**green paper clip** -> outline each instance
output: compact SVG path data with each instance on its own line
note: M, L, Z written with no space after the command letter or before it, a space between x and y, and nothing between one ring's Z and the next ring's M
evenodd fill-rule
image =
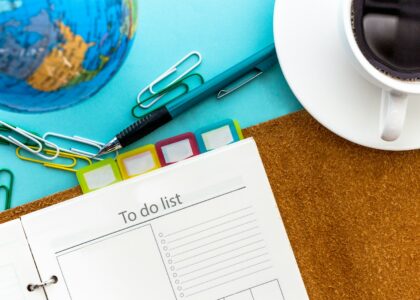
M154 105L166 95L179 88L183 88L183 92L172 99L162 102L162 106L163 105L170 102L176 98L182 96L186 94L190 91L190 86L186 82L195 77L198 78L200 85L204 83L204 79L202 75L198 73L192 73L194 74L189 74L179 79L170 85L158 92L158 93L154 94L150 93L149 85L145 88L138 94L137 100L137 104L131 110L133 117L138 118L143 117L143 114L140 115L136 113L136 109L142 109L144 110L152 108ZM143 99L140 98L147 92L151 94L147 98Z
M5 210L10 209L11 207L12 199L12 195L14 183L14 175L12 171L8 169L0 169L0 175L3 173L7 173L9 176L9 181L8 186L4 184L0 185L0 189L4 189L6 192Z
M0 131L7 132L11 131L7 128L1 125L0 126ZM0 138L0 144L8 145L11 144L7 141Z
M136 112L137 110L146 109L152 107L156 102L160 100L166 95L178 89L182 91L177 97L185 94L189 92L189 87L188 85L183 83L179 83L166 88L155 95L151 95L145 99L144 99L138 104L132 107L131 112L132 116L135 118L139 119L143 117L143 114L137 114ZM143 104L141 104L151 100L151 104L149 104L146 108ZM174 99L171 99L166 102L169 102L173 100Z
M11 208L11 195L10 191L6 186L2 185L0 185L0 190L4 190L5 191L6 199L5 197L5 202L3 210L7 210Z

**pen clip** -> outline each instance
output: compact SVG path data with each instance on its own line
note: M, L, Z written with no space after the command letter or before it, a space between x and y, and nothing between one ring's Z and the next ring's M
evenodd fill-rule
M237 85L231 88L226 88L219 91L216 97L220 100L221 99L226 96L234 92L252 81L264 73L262 71L255 69L254 70L248 73L240 79L242 79L248 75L255 71L257 71L257 73L251 77L241 82Z
M235 87L227 88L232 85L233 84L231 84L218 92L217 97L219 100L228 95L234 92L252 81L261 75L266 71L268 70L278 61L276 56L275 55L271 55L271 56L260 62L249 72L233 83L243 79L251 74L255 74L252 77L248 78L243 81L238 83Z

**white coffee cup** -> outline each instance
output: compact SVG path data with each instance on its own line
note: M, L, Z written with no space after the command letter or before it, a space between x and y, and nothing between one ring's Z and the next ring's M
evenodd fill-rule
M420 95L420 81L406 81L391 77L377 69L369 62L360 49L353 31L352 16L352 12L353 0L342 0L342 12L341 16L342 26L344 30L346 47L349 51L355 66L364 78L382 89L381 100L381 107L380 116L379 133L381 138L386 141L394 141L398 139L402 133L406 117L408 106L408 99L409 95Z

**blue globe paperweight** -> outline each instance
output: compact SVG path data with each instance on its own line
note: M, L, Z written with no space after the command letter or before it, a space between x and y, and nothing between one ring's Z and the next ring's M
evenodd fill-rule
M136 30L137 10L136 0L74 0L70 1L60 0L1 0L0 5L0 107L21 112L45 112L68 107L90 97L100 90L113 76L118 70L128 54Z

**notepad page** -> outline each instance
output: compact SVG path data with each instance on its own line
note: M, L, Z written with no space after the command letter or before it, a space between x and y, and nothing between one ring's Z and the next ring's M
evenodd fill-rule
M25 235L20 220L16 220L0 225L0 299L9 300L47 300L43 290L30 293L27 289L27 285L31 283L39 283L39 278Z
M47 278L53 275L58 277L58 283L46 289L50 300L132 299L181 300L250 299L254 300L307 299L307 295L254 140L247 139L106 188L29 215L22 218L41 276Z

